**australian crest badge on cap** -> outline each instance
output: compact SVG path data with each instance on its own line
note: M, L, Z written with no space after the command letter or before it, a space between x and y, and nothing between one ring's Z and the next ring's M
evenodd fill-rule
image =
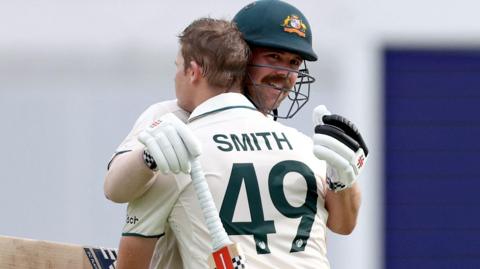
M283 26L285 32L294 33L300 36L301 37L305 37L305 35L307 28L306 26L299 17L300 16L294 15L288 15L284 20L282 25L280 26Z

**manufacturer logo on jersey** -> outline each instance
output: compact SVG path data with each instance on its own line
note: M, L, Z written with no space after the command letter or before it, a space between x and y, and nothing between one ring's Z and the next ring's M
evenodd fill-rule
M280 26L283 26L285 32L294 33L300 36L301 37L305 37L306 33L307 27L297 15L288 15L284 20L282 25Z
M138 216L131 216L127 215L126 220L126 224L135 224L140 220L136 217Z

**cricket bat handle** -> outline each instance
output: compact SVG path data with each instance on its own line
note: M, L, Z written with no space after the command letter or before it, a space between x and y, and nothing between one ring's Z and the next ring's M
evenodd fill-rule
M207 183L205 177L203 170L199 161L197 158L191 158L191 173L192 183L194 187L202 212L206 222L207 228L212 239L212 246L214 251L215 251L223 247L232 243L227 234L220 219L218 211L216 207L212 196Z

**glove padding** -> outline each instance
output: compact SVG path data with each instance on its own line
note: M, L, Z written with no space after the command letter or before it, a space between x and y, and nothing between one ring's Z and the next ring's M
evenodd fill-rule
M362 137L353 123L341 116L337 115L332 115L325 106L321 105L315 108L313 112L313 119L315 126L315 133L313 139L314 143L314 147L313 151L316 157L327 162L327 181L329 189L336 192L351 187L358 177L366 162L368 153L368 149Z
M201 153L201 149L199 141L196 138L191 130L179 119L170 112L154 122L139 134L138 139L146 148L157 164L157 171L160 171L165 174L172 172L176 174L181 172L185 173L189 173L191 168L190 161L190 157L198 157Z

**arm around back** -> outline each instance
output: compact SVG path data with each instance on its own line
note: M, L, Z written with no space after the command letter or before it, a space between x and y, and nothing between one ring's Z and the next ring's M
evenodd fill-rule
M154 183L155 177L154 172L146 166L143 160L143 148L141 148L115 156L106 175L104 183L104 192L107 199L117 203L125 203L133 200L141 196Z

